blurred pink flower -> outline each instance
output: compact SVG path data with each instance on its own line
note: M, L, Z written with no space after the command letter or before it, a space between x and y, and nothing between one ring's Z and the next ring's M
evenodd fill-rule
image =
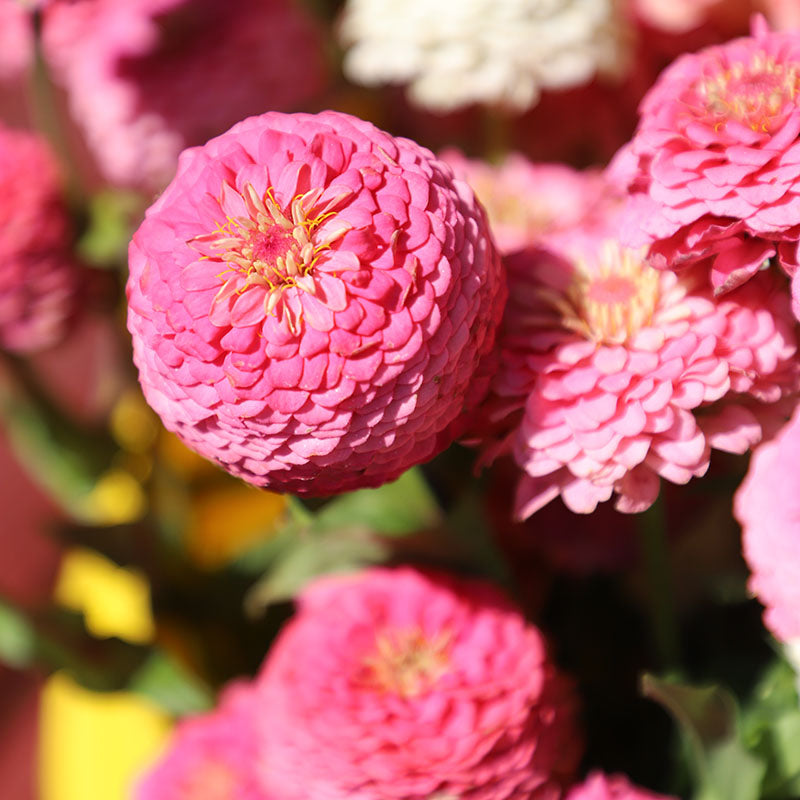
M294 0L237 0L233 4L208 0L53 0L45 13L44 48L55 79L66 88L73 117L84 129L87 140L107 178L114 183L161 189L175 173L178 155L185 146L200 144L246 116L269 109L294 111L321 89L324 79L322 37L312 18Z
M711 256L711 280L716 291L730 290L749 278L776 252L785 269L792 271L797 263L797 241L800 236L800 194L797 178L800 173L800 110L797 99L800 82L800 39L793 34L769 32L763 18L755 18L752 35L678 58L660 77L640 105L641 121L631 143L620 151L611 172L623 178L637 196L639 213L633 217L628 239L635 245L653 241L649 257L656 268L673 268Z
M194 449L252 483L285 491L324 494L380 484L436 454L452 441L454 420L485 393L489 376L475 371L493 344L505 289L498 257L490 240L484 215L469 188L427 150L342 113L325 112L316 116L269 113L246 120L205 146L184 152L177 177L150 210L130 247L129 324L145 396L167 426Z
M800 411L796 411L791 420L774 439L759 446L753 454L747 476L736 495L734 506L736 516L742 526L744 555L751 569L750 589L766 607L765 624L782 642L800 639L800 538L797 534L800 517L800 475L797 468L798 453L800 449Z
M234 684L225 691L219 705L213 712L186 719L179 725L174 733L167 752L139 783L135 792L135 800L269 800L259 787L257 772L258 743L256 737L256 700L252 686L244 684Z
M597 770L589 775L582 784L572 787L566 795L565 800L672 800L668 797L632 785L625 776L618 774L607 776Z
M741 454L762 437L762 424L785 411L780 401L798 390L795 325L780 277L766 272L735 293L716 301L701 269L680 276L670 271L657 271L645 264L643 252L623 248L612 239L577 232L564 237L559 249L535 249L508 258L509 300L500 341L500 367L482 415L483 438L489 441L486 459L511 450L524 473L517 493L516 512L522 520L559 495L573 511L587 514L617 491L619 511L636 512L646 509L658 495L659 476L680 485L706 472L711 447Z
M283 630L270 653L259 680L262 778L267 789L282 800L298 800L310 797L343 800L459 798L481 800L560 798L562 785L570 779L580 755L580 737L576 731L575 700L568 682L557 673L548 659L543 638L501 594L489 584L405 570L374 569L358 575L320 579L301 595L299 613Z
M69 253L68 219L62 197L58 167L46 141L35 134L8 129L0 125L0 346L16 352L31 352L51 345L61 336L74 305L77 271Z
M457 176L469 183L486 210L491 229L501 253L509 253L539 242L545 235L581 224L590 224L592 216L599 206L614 203L614 193L599 171L591 170L582 173L565 165L553 163L533 163L520 154L510 154L502 163L495 165L476 159L468 159L456 150L450 149L441 153L441 158L450 164Z
M0 0L0 83L18 80L25 74L32 64L34 51L33 27L30 12L19 0Z

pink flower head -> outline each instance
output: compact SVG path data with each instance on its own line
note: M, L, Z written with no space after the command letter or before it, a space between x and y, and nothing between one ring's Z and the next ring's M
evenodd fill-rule
M213 712L184 720L176 729L167 752L139 783L135 793L136 800L270 800L259 787L257 772L257 742L255 728L255 693L252 687L242 684L227 689L218 708Z
M47 143L37 135L0 126L0 346L16 352L29 352L52 345L62 334L74 306L77 272L68 251L69 239L67 216L62 197L58 167Z
M66 88L73 117L83 127L88 142L105 176L114 183L161 189L174 174L179 153L185 146L200 144L245 117L267 109L295 110L322 88L324 73L321 35L311 17L294 0L237 0L234 4L208 0L53 0L45 15L44 48L55 79Z
M676 800L663 795L654 793L632 785L625 776L618 774L608 776L596 770L581 784L571 788L567 794L565 800Z
M562 164L534 164L520 154L511 154L500 164L496 166L484 161L468 159L456 150L447 150L440 155L453 169L457 176L469 183L486 209L490 225L501 253L507 254L539 242L543 236L589 222L600 206L613 202L614 195L599 171L580 172Z
M587 513L618 492L617 509L634 513L646 509L657 497L660 476L680 485L707 471L710 447L742 453L762 436L762 411L798 390L795 325L780 276L764 272L735 293L716 300L700 269L682 274L655 270L646 264L643 251L626 250L611 238L573 234L563 238L560 250L537 249L508 258L510 298L501 339L501 366L483 414L484 428L491 431L488 458L509 449L524 472L517 496L517 516L523 520L559 494L574 512Z
M445 448L454 432L451 425L466 405L477 403L487 380L472 380L482 356L491 349L504 298L502 272L482 212L470 190L427 150L406 139L396 139L349 115L326 111L316 116L269 113L244 121L205 146L184 152L176 178L149 211L130 248L129 323L144 393L165 424L194 449L252 483L286 491L325 494L383 483Z
M748 474L735 498L735 514L742 526L744 555L751 569L750 589L766 607L765 623L779 640L788 641L800 639L800 518L800 474L796 468L800 449L800 412L796 412L791 420L774 439L759 446L753 455Z
M716 291L727 291L751 277L776 251L787 269L793 269L797 262L796 243L800 236L800 104L800 39L796 34L770 32L761 17L754 20L753 35L680 57L665 70L640 105L640 123L631 143L619 156L613 170L623 174L640 200L640 216L634 223L652 243L651 258L655 267L670 269L712 255L711 278Z
M358 575L321 579L303 593L299 612L278 637L260 676L263 785L283 800L314 798L346 800L458 798L484 800L558 798L581 753L575 722L575 701L568 682L556 673L548 659L543 638L500 593L487 583L426 574L410 569L374 569Z

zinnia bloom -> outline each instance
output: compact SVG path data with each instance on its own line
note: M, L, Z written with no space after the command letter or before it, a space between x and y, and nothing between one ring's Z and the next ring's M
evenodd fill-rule
M631 143L620 155L613 169L625 175L634 192L640 195L641 213L633 222L652 241L651 260L656 267L671 268L713 255L711 278L716 291L726 291L748 279L777 252L784 267L791 272L797 264L796 242L800 236L800 158L798 89L800 85L800 40L795 33L769 32L763 18L755 18L752 35L681 57L665 70L640 105L641 121Z
M357 118L327 111L317 116L270 113L246 120L206 145L183 153L176 178L149 211L130 248L129 324L145 396L167 426L198 452L254 484L286 491L325 494L381 484L442 450L456 432L451 426L464 407L478 402L487 379L473 380L481 357L491 349L504 298L502 274L483 214L467 185L453 179L450 169L412 141L394 138Z
M564 800L671 800L671 798L632 785L625 776L618 774L608 776L596 770L580 785L572 787L566 796Z
M136 800L269 800L259 787L257 772L258 743L256 737L254 705L256 700L253 688L246 684L235 684L226 690L218 707L211 713L188 718L179 725L174 733L167 752L139 783L135 793Z
M405 800L458 797L464 800L556 799L581 755L575 724L575 701L569 686L549 662L543 638L499 592L486 583L425 574L411 569L374 569L361 574L320 579L301 595L299 612L283 631L270 652L259 680L263 782L272 795L283 800L373 800L378 797Z
M533 163L521 154L514 153L506 157L502 163L495 165L480 160L468 159L456 150L447 150L440 155L453 169L456 175L469 183L486 210L491 228L501 254L507 254L536 243L551 233L575 227L580 224L591 224L592 215L603 216L598 209L614 202L615 195L598 170L581 172L559 163Z
M232 4L211 0L53 0L45 15L44 47L54 78L66 88L73 117L84 130L88 142L105 176L112 182L151 189L163 187L174 174L179 153L185 146L200 144L245 117L266 110L296 110L322 87L324 73L321 35L310 16L294 0L237 0Z
M501 104L521 112L535 104L542 88L559 89L588 82L599 71L614 72L620 67L621 55L619 44L620 24L610 0L471 0L443 5L435 0L347 0L341 25L341 40L347 48L343 70L355 82L368 85L396 82L410 83L409 95L416 104L444 112L473 103Z
M487 457L510 449L524 472L517 496L517 516L526 518L559 494L572 511L587 513L618 492L617 509L634 513L646 509L657 497L660 476L679 485L706 473L711 446L740 454L762 437L760 413L798 390L795 324L781 276L763 273L736 292L716 301L701 269L681 275L648 267L643 252L625 249L612 239L576 232L564 238L560 250L537 249L508 258L510 298L500 342L501 362L482 421L493 434Z
M797 533L800 516L800 474L796 468L800 449L800 412L795 412L793 418L774 439L759 446L753 454L747 476L735 497L735 512L743 531L743 552L752 572L749 587L766 607L765 624L780 641L800 643L800 538Z
M62 197L58 166L48 144L36 134L0 127L0 346L16 352L29 352L53 345L63 333L74 304L77 272L69 254L68 218Z

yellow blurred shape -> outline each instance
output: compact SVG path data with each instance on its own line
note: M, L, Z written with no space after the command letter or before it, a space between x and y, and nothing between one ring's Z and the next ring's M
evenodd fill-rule
M110 469L101 476L90 492L79 501L79 513L82 519L92 524L107 526L118 525L132 522L143 516L147 505L147 500L141 485L128 471L119 469Z
M211 461L199 455L184 445L176 435L165 431L159 439L158 448L159 455L169 467L186 480L206 476L212 476L221 474L221 468Z
M94 635L101 638L115 636L133 643L151 642L156 632L152 614L149 584L141 572L120 567L96 552L87 549L77 548L69 552L63 560L55 591L55 600L65 607L84 613L86 628Z
M155 759L166 742L171 726L171 718L154 704L135 694L122 692L98 693L83 689L64 673L57 673L48 679L41 695L39 743L39 800L131 800L133 782Z
M278 523L286 511L287 503L285 496L252 487L245 484L232 486L203 492L193 501L186 531L186 547L190 556L200 567L211 570L224 566L258 542L270 538L274 533Z
M144 453L151 449L156 441L161 427L155 413L150 409L139 390L132 388L123 393L112 410L110 418L110 429L115 440L123 449L133 453Z

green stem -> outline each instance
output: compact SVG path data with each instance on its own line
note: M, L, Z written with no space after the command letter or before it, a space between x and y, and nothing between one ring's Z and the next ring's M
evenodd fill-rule
M487 160L498 163L502 162L508 154L512 147L512 119L509 113L500 107L487 107L483 112L484 142L484 154Z
M114 443L103 430L78 424L59 407L42 385L26 361L9 353L0 353L3 357L0 364L0 423L4 423L10 443L20 462L27 470L30 476L70 513L76 513L76 502L91 490L100 474L108 467L116 450Z
M56 95L47 64L43 54L41 31L41 12L37 10L33 14L35 37L35 56L34 67L31 72L29 97L32 106L31 115L36 129L46 138L56 154L61 165L66 183L65 189L70 205L75 209L84 209L86 192L76 167L76 162L72 155L56 100Z
M672 582L671 566L663 501L660 495L651 507L636 517L649 595L649 608L651 632L654 642L654 646L662 669L669 670L677 669L680 664L680 654L679 635Z

